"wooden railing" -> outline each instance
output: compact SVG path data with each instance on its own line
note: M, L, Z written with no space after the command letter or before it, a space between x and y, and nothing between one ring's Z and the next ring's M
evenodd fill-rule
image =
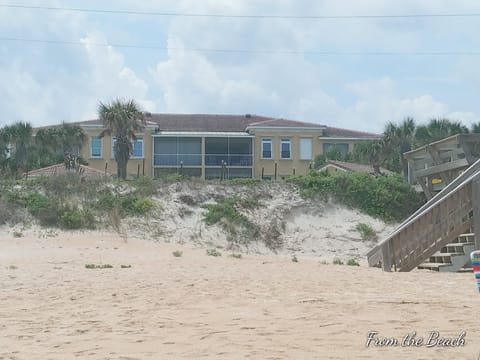
M443 246L471 227L475 219L480 218L480 193L479 189L480 183L480 160L478 160L463 173L455 179L392 232L379 244L367 254L369 265L374 266L381 264L385 272L393 269L397 271L410 271L426 260Z

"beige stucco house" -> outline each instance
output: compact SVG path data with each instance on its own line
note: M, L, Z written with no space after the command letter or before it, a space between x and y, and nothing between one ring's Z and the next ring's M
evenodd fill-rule
M133 146L133 153L129 162L127 171L129 175L143 174L156 177L171 173L178 173L207 179L220 177L223 171L228 178L245 177L266 178L283 177L298 174L305 174L311 165L315 156L327 152L334 146L343 153L351 152L356 143L381 137L379 135L298 121L253 115L179 114L151 114L143 132L138 134ZM116 174L116 163L113 156L113 144L111 136L99 137L103 127L99 119L75 123L81 126L89 138L82 149L81 154L91 167Z

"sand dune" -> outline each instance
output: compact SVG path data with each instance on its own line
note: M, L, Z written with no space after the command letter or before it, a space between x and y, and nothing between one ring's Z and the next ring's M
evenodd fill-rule
M384 273L379 269L322 264L314 257L299 257L299 263L292 262L289 256L246 255L241 259L229 258L225 252L221 257L206 256L204 249L131 239L126 243L116 235L100 232L78 233L61 233L54 237L29 234L16 239L8 229L2 229L0 236L0 359L244 359L478 359L480 352L480 330L477 317L480 300L471 274L445 274L422 272L400 273ZM430 331L437 330L442 336L455 337L464 329L466 345L458 347L386 347L366 346L367 332L377 330L380 336L400 339L415 330L420 337L426 337ZM114 265L112 269L85 269L87 263ZM171 256L174 249L183 251L183 257Z

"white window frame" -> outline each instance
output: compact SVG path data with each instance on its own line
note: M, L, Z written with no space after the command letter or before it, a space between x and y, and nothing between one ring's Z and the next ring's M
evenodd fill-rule
M135 141L132 141L132 155L131 159L143 159L144 157L144 138L139 136ZM142 143L142 155L141 157L137 157L133 155L133 150L134 142L137 141L141 141ZM114 159L114 144L116 139L115 137L111 137L111 159Z
M102 138L98 136L91 136L90 139L89 154L91 159L99 159L103 158L103 138ZM99 139L100 141L100 154L99 156L95 155L94 157L93 152L93 146L92 148L93 143L93 139Z
M280 142L280 159L283 160L291 160L292 158L292 142L290 138L282 138ZM289 157L283 157L283 152L282 150L283 144L288 144L289 148Z
M136 140L132 141L132 159L143 159L144 157L144 138L142 137L137 137ZM133 150L134 148L134 143L138 141L138 142L141 142L142 149L141 147L141 155L140 157L134 156Z
M273 139L271 138L262 138L261 141L261 159L269 159L269 160L273 159ZM268 144L266 143L270 144L270 157L264 157L264 144Z
M299 146L300 160L312 160L313 146L313 142L312 138L300 138ZM308 146L308 154L305 153L305 148L302 147L302 144L309 144L305 146Z

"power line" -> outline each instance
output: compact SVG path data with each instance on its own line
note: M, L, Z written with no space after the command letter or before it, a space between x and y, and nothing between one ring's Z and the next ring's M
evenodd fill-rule
M52 40L5 37L0 37L0 41L36 43L59 45L88 45L100 47L113 47L120 48L143 49L170 51L179 51L213 53L235 53L258 54L269 54L273 55L277 54L284 55L322 55L345 56L476 56L480 55L480 51L359 51L332 51L300 50L250 49L231 49L209 48L196 48L174 47L150 45L141 45L129 44L88 42L76 41Z
M161 16L168 17L197 17L220 18L270 19L287 19L310 20L345 19L370 19L421 18L427 18L480 17L480 13L454 13L432 14L409 14L387 15L256 15L248 14L244 15L226 14L196 13L172 12L153 12L145 11L123 10L102 9L80 8L57 7L49 6L17 5L11 4L0 4L0 7L9 8L37 10L58 11L83 12L91 13L112 14L135 15Z

